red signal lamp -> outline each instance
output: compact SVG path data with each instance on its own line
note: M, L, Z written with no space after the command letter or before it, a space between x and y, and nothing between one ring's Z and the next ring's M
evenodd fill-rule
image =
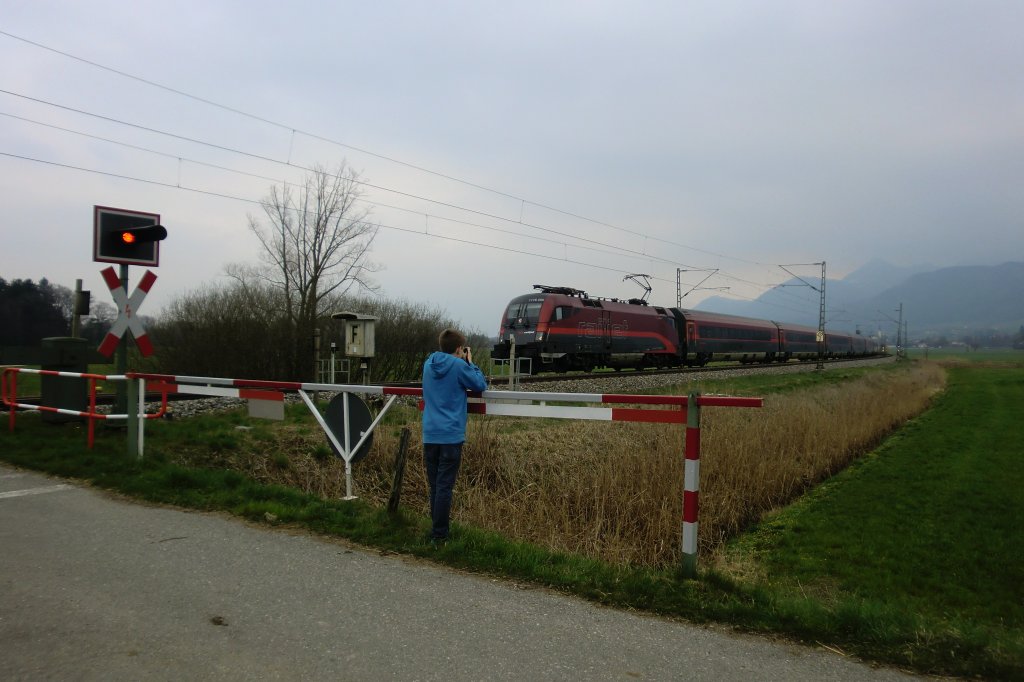
M160 218L158 214L99 206L94 206L94 236L93 259L98 262L110 262L125 265L144 265L155 266L159 265L159 243L167 237L167 229L160 224Z

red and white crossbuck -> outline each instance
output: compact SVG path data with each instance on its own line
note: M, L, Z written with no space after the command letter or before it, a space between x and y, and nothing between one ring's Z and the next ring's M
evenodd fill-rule
M125 331L130 329L142 355L147 357L153 354L153 346L138 315L138 310L157 278L153 271L147 270L136 289L129 298L113 267L108 267L101 273L111 293L118 311L118 316L97 351L108 357L112 355Z

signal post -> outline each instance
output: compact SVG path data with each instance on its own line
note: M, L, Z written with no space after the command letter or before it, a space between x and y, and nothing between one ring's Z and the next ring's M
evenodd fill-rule
M137 318L138 309L156 278L152 271L147 271L136 291L128 298L128 265L159 266L159 244L167 235L167 229L160 224L160 214L94 205L93 261L98 262L115 263L120 266L117 276L110 267L103 272L104 279L118 307L119 316L98 350L108 357L116 350L115 365L117 375L127 372L127 339L123 332L130 330L143 355L148 357L153 351L141 323ZM114 412L125 413L127 406L124 384L118 383Z

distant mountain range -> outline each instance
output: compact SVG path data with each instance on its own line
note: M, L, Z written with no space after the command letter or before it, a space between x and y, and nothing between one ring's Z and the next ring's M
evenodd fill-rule
M900 304L912 338L932 333L943 334L985 329L1016 331L1024 322L1024 262L1009 262L995 266L964 266L935 269L928 266L901 268L875 259L841 280L826 280L826 315L828 328L871 333L879 329L894 330ZM817 326L818 308L814 292L806 287L796 296L796 289L786 286L770 290L754 301L738 301L721 297L711 297L695 307L706 310ZM821 278L805 277L806 282L818 286ZM794 286L803 283L794 278L785 284Z

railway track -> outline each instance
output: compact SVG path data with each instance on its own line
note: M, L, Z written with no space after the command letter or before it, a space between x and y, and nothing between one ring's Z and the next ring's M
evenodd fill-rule
M619 379L630 376L650 376L704 374L718 372L767 370L781 368L807 368L813 366L814 362L791 361L786 363L752 363L748 364L730 363L700 367L689 367L679 368L589 372L573 372L561 374L542 374L519 378L519 384L538 383L548 383L577 380L598 381ZM862 362L871 358L858 357L833 359L823 361L826 366L855 362ZM507 383L509 377L503 376L489 377L489 383ZM877 355L875 359L889 357Z

